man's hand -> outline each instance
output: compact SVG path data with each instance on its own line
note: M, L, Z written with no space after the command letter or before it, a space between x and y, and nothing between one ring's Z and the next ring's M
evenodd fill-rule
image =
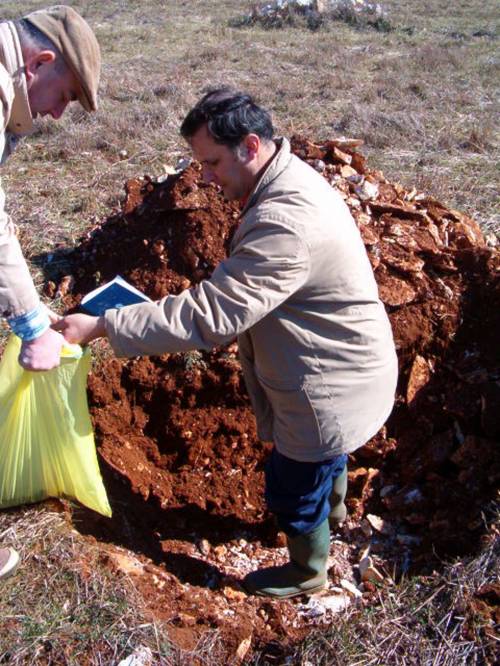
M71 343L85 344L97 338L106 336L106 334L103 317L98 317L82 314L72 314L64 317L52 326L57 330L61 332L66 340Z
M59 365L61 350L65 340L61 334L49 328L41 335L33 340L22 343L19 358L20 365L27 370L36 371L42 371L49 370Z
M49 319L51 325L52 325L61 320L62 316L52 310L46 305L44 303L44 307Z

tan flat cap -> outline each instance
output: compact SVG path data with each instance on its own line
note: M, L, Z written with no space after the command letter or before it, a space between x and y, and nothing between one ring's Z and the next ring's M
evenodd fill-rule
M61 53L65 61L76 77L80 85L78 100L86 111L95 111L97 107L97 93L100 75L101 58L99 45L95 36L88 24L75 10L68 6L58 5L33 12L23 18L31 23L47 37L48 37Z

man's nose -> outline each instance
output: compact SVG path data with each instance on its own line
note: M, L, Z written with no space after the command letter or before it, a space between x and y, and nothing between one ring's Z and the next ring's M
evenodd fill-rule
M206 183L210 183L214 181L215 180L215 176L213 172L210 168L204 167L203 167L202 171L202 175L203 179Z
M58 119L62 116L68 104L68 102L62 102L57 105L51 110L50 114L53 118L57 120Z

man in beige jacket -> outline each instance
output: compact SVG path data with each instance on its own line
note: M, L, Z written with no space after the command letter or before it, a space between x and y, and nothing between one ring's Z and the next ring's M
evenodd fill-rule
M20 20L0 22L0 163L4 163L21 137L33 131L33 119L50 114L55 119L60 118L69 103L77 100L88 112L97 109L97 92L100 70L100 51L98 43L89 26L78 13L68 6L57 6L31 13ZM8 322L11 328L22 340L19 362L28 370L46 370L58 365L63 337L49 326L51 315L41 303L17 240L15 225L4 210L5 196L0 184L0 313ZM2 548L0 552L0 578L14 572L19 560L13 549Z
M281 529L287 534L290 563L253 572L242 581L248 592L280 598L315 592L325 587L329 540L329 513L338 520L345 517L346 455L364 444L383 424L392 409L397 377L397 360L389 321L379 297L374 276L356 225L341 197L320 174L291 153L287 139L275 139L270 115L245 94L221 88L205 95L186 117L180 129L203 168L204 179L218 184L227 198L242 201L241 222L233 238L229 257L218 265L210 278L176 296L168 296L159 301L108 311L100 318L72 314L59 326L69 341L84 342L106 334L117 355L130 356L211 348L237 338L245 380L256 415L259 436L275 444L266 469L266 500Z

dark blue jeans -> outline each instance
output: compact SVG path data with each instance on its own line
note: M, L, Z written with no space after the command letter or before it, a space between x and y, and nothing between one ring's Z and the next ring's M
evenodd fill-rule
M278 527L290 537L308 533L317 528L328 516L330 509L329 499L334 481L342 472L347 462L347 455L341 455L323 462L313 463L296 461L282 455L274 447L265 469L266 486L265 497L269 510L276 515Z

